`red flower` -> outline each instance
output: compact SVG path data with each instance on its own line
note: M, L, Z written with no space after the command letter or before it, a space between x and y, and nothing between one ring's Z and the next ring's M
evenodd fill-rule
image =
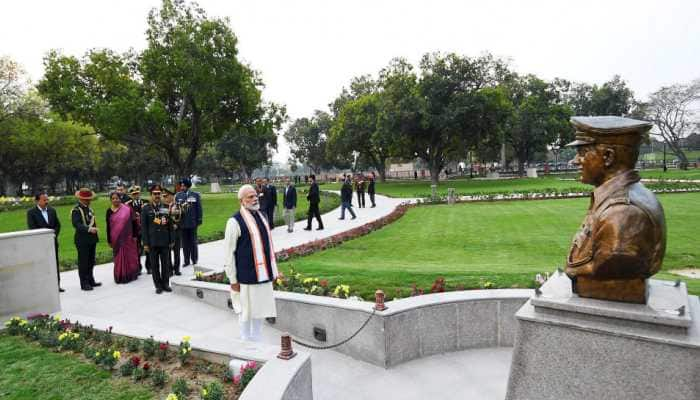
M144 362L143 369L143 370L147 370L145 371L149 370L150 366L148 362L146 362L145 364Z
M139 357L137 356L133 356L130 360L131 363L135 368L136 366L137 368L141 361Z
M164 343L160 343L159 347L161 351L166 351L168 348L169 347L168 344Z
M328 280L324 279L323 279L319 281L319 285L324 288L327 288L328 286Z

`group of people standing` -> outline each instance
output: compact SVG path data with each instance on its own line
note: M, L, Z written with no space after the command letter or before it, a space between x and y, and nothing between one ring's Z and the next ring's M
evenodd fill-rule
M202 224L203 210L199 193L191 191L191 180L182 179L175 190L169 190L157 184L150 187L151 199L146 203L140 198L141 190L140 186L132 186L127 195L124 184L118 184L115 191L110 194L110 204L105 217L107 241L113 252L114 270L114 279L117 284L127 283L136 279L142 273L141 256L146 255L145 270L152 275L157 294L171 291L168 280L172 274L180 275L180 251L182 247L185 266L198 263L197 227ZM96 194L91 189L83 188L75 193L78 203L71 211L71 222L75 229L74 240L78 255L78 271L81 289L89 292L102 284L95 281L93 270L96 262L96 246L99 241L96 216L90 205ZM60 293L65 291L60 285L58 254L58 237L61 226L55 210L48 205L48 194L40 193L35 196L36 206L27 211L27 224L29 229L47 228L55 230L55 243L56 265Z
M365 208L365 187L371 203L371 208L376 207L375 198L375 176L374 172L371 172L367 182L365 182L365 177L361 174L353 178L349 175L344 175L341 190L341 211L340 220L345 220L345 211L348 210L351 215L351 219L355 219L356 215L352 206L352 197L353 189L357 194L357 198L358 208Z

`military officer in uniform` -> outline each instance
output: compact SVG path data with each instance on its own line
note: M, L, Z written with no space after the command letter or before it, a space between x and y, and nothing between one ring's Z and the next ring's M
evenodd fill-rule
M101 286L101 282L96 282L94 278L93 271L95 265L96 249L96 245L98 241L98 231L96 225L95 213L89 205L96 195L91 190L86 188L82 188L74 194L78 200L78 204L71 210L71 216L72 224L75 229L74 242L76 246L78 255L78 270L80 281L81 289L87 291L93 290L93 288Z
M184 213L180 225L184 258L183 268L191 264L196 265L198 260L197 235L197 227L202 224L203 212L200 194L190 190L192 183L190 179L186 178L180 181L182 190L176 194L175 200L181 206Z
M132 208L134 212L133 214L136 221L137 230L136 234L139 262L139 276L141 273L141 258L144 254L141 236L141 219L140 217L144 202L140 197L141 187L137 185L132 185L129 189L130 198L124 203ZM146 269L150 274L150 263L147 256L145 261Z
M151 271L156 293L160 294L164 291L168 292L172 291L169 284L170 272L170 250L173 245L173 239L172 222L168 212L168 208L161 200L162 187L157 184L150 187L151 197L151 201L143 207L141 215L142 236L144 249L150 259Z
M177 189L171 191L167 188L163 188L163 202L167 205L171 219L174 239L172 248L171 267L172 265L171 275L181 275L180 268L180 252L181 248L180 227L182 216L182 207L175 200L175 194L177 193Z
M664 212L653 193L640 183L639 173L634 170L639 152L639 146L651 127L650 123L627 118L606 116L602 117L574 117L570 120L576 129L576 140L568 145L576 147L577 155L573 162L581 168L581 182L595 186L588 211L580 230L574 237L567 261L566 273L572 280L573 291L582 297L637 303L646 303L646 279L660 270L666 247L666 232Z

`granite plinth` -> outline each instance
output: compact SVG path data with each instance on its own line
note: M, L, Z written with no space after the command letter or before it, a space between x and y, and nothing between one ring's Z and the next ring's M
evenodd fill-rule
M679 327L688 328L691 324L691 316L689 312L687 285L683 282L674 282L649 279L647 285L648 295L647 304L636 304L584 298L572 293L572 281L563 273L559 272L554 274L540 289L541 294L531 299L532 306L593 315Z
M518 324L506 400L539 399L586 399L647 400L660 399L697 400L700 396L700 382L697 378L700 371L700 302L697 296L686 296L686 316L690 324L686 327L665 318L651 318L657 311L650 306L631 318L624 313L628 308L640 305L610 302L566 296L564 281L556 274L543 287L539 296L531 299L515 314ZM650 284L658 289L656 297L678 299L678 295L670 295L666 292L671 289L685 293L683 288L676 287L673 282L657 281Z

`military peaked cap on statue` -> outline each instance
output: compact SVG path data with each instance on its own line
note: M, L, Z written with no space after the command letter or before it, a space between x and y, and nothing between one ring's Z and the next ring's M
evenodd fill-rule
M644 140L648 138L648 132L653 125L649 122L622 117L612 116L605 116L583 117L576 116L571 118L571 123L576 129L576 140L565 146L580 146L592 144L600 144L623 145L632 147L636 147Z

